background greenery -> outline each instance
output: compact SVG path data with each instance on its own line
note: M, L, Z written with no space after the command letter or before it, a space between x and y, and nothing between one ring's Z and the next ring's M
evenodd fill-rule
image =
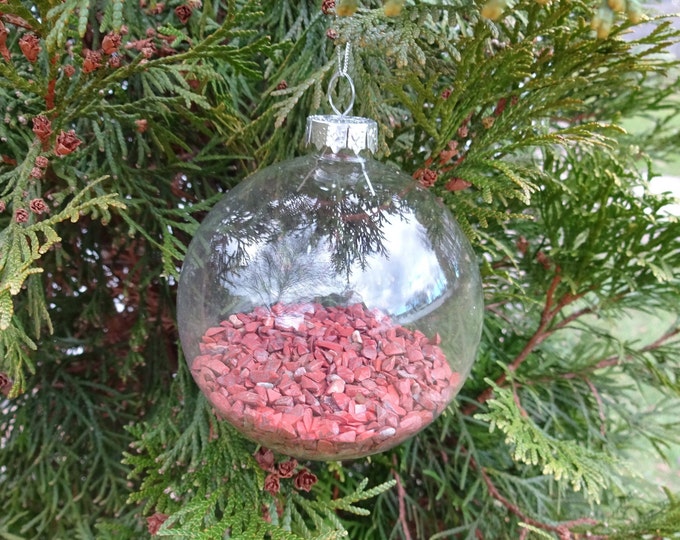
M679 37L667 18L659 17L641 38L623 39L641 19L637 3L612 3L628 13L614 13L607 4L561 0L476 3L468 0L364 2L352 16L335 17L328 2L268 0L138 2L81 0L0 3L0 201L0 381L5 394L0 421L0 538L143 538L153 534L178 538L608 538L673 538L680 533L677 478L636 474L664 463L677 469L680 343L678 339L680 224L661 210L671 201L646 189L660 162L677 159L677 62L663 51ZM336 66L335 47L354 43L351 70L359 96L354 113L377 119L381 128L380 155L423 181L450 206L476 248L484 278L486 309L484 335L473 373L450 410L422 434L392 451L350 463L302 463L319 477L308 494L284 479L276 496L263 490L265 474L252 455L257 448L216 419L193 383L177 345L174 299L178 270L193 230L217 199L252 171L297 154L307 114L327 111L324 89ZM350 14L357 3L343 0L336 7ZM34 129L42 115L52 133ZM71 145L58 144L72 130ZM649 314L668 313L652 324ZM641 321L651 329L640 338Z

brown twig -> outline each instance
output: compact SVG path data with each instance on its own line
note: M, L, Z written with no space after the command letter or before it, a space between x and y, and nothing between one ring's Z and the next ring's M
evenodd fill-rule
M562 280L559 267L556 267L556 273L547 289L545 303L538 327L520 352L508 366L508 372L515 372L537 347L557 330L566 325L561 322L551 328L554 319L564 307L583 297L587 292L577 294L565 293L559 300L555 301L555 293ZM462 410L463 414L468 415L475 411L479 406L489 400L493 394L493 387L488 387L477 398L476 403L471 403ZM507 371L496 379L496 385L500 386L506 382L508 375ZM571 322L575 317L570 316L566 318Z
M590 384L586 376L591 373L598 370L616 366L621 364L622 360L620 355L612 355L584 368L579 372L570 372L557 375L555 377L568 380L575 379L581 379ZM639 350L638 353L642 353L649 352L658 348L671 339L680 333L680 327L672 327L656 340ZM549 378L541 378L529 381L525 384L538 384L546 382ZM623 358L630 358L630 354Z
M47 110L51 110L55 108L55 99L56 77L52 77L48 82L47 91L44 97L45 98L46 108ZM55 55L51 58L50 63L52 67L51 72L57 64L58 56Z
M606 422L606 417L604 413L604 405L600 395L597 389L593 383L588 378L584 378L585 382L589 387L595 398L598 405L598 411L601 424L600 425L600 431L602 436L605 436L606 432L605 426Z
M585 315L593 313L593 307L587 307L576 311L565 317L553 326L553 331L566 327L570 323L579 318Z
M486 305L484 309L493 313L498 317L507 323L512 324L511 318L500 310L498 308L506 302L499 303Z
M558 272L553 279L546 293L546 299L545 306L542 313L540 324L525 346L508 367L509 371L514 371L520 366L533 350L536 347L549 335L546 331L551 319L550 315L552 307L554 293L560 281L560 277ZM477 399L477 403L471 403L466 407L462 411L464 415L469 415L481 405L490 399L493 394L493 388L489 387L480 394ZM507 380L507 373L503 373L496 381L496 384L500 386Z
M553 525L542 522L532 518L525 513L515 504L502 495L489 476L484 468L479 466L472 457L469 461L473 467L478 470L492 498L499 502L512 513L518 517L523 522L534 527L547 531L556 533L561 540L569 540L573 538L571 531L572 528L582 525L594 525L599 522L591 518L582 518L565 522L558 525Z
M512 388L513 398L516 405L520 413L524 418L528 417L528 414L521 404L521 403L518 392L517 391L517 385L516 385L513 380L512 384Z
M680 327L672 327L656 340L641 349L637 352L643 353L651 351L656 349L675 336L680 334ZM618 365L620 363L621 359L619 355L613 355L600 361L591 369L595 370Z
M399 513L399 519L405 540L412 540L408 526L408 523L406 515L405 499L406 495L404 488L399 475L394 468L392 469L392 473L395 479L397 489Z
M0 17L5 20L8 24L11 24L15 26L24 28L30 30L35 30L33 26L27 21L21 17L16 15L5 13L0 13Z
M553 331L561 329L565 327L572 322L577 319L585 315L594 313L594 307L584 307L584 308L577 310L565 317L553 326ZM611 302L616 302L621 299L624 295L618 295L608 300ZM586 293L581 293L574 298L577 299L583 297ZM592 287L586 292L589 292L594 289Z

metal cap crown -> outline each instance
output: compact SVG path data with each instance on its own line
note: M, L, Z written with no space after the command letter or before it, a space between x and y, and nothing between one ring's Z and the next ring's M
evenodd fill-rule
M341 150L350 150L357 155L366 149L373 153L377 150L378 134L378 127L376 121L363 117L339 115L314 115L307 118L305 141L307 145L312 144L319 150L330 148L333 153L337 153Z

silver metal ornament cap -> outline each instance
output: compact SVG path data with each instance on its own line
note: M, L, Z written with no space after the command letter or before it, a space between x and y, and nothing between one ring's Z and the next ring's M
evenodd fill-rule
M306 145L312 144L319 150L329 147L334 154L344 150L350 150L356 155L365 150L375 153L378 145L378 127L376 121L363 117L339 115L312 115L307 118L305 141Z

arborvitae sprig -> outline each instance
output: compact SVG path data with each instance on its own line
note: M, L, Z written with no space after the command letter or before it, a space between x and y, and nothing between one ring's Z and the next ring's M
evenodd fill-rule
M33 391L16 399L5 413L0 427L3 433L2 470L12 472L3 476L3 518L8 524L19 519L9 530L26 538L67 538L78 527L86 536L94 536L94 523L100 516L117 512L127 496L129 488L124 478L126 469L120 463L122 445L126 445L130 440L121 427L132 420L139 397L116 392L113 385L86 380L94 374L86 359L78 356L64 357L63 351L77 344L56 341L52 347L41 347L42 360L36 367L37 375L32 379ZM23 437L21 432L29 426L32 431L31 438Z
M219 79L221 75L206 62L213 61L230 66L235 73L248 77L256 73L253 56L266 50L266 41L241 25L259 15L252 2L223 13L203 39L194 43L190 53L172 48L179 29L164 37L162 27L150 37L134 36L135 27L129 28L127 36L120 36L124 16L136 17L140 13L130 10L122 11L122 2L103 20L98 30L93 24L97 10L86 2L70 1L42 13L42 23L17 2L8 13L22 18L12 32L19 32L22 25L37 33L38 60L28 68L33 72L31 86L18 85L30 94L23 100L29 109L22 113L36 118L44 106L49 116L42 115L52 132L41 135L41 144L33 144L29 152L20 129L3 130L3 135L12 140L13 154L7 155L2 170L2 196L12 203L12 211L18 211L27 186L36 197L48 190L56 205L63 202L68 193L61 191L60 182L64 181L75 198L48 218L26 226L12 224L3 233L4 241L11 249L2 250L3 280L1 302L0 326L7 329L13 312L10 296L18 293L27 276L39 271L38 260L59 241L58 224L67 219L76 220L88 213L109 222L108 207L124 208L114 192L123 193L127 198L125 219L134 233L142 235L163 254L163 274L176 276L185 245L173 232L187 229L186 211L164 210L170 185L172 178L196 166L182 164L179 148L188 156L201 151L156 118L189 120L206 139L212 137L196 110L213 110L215 118L224 125L234 118L233 109L219 107L204 95L206 81ZM14 391L19 393L23 387L21 354L4 355L3 368L15 382ZM81 147L70 149L68 158L61 157L57 146L50 152L54 136L71 128ZM0 66L7 82L23 80L22 72L28 59L15 56L12 62L5 62ZM111 194L94 187L95 198L90 196L89 177L95 177L98 170L107 170L112 180ZM149 190L149 184L137 182L139 167L157 168L159 179L158 188ZM48 171L35 179L33 160L40 154L55 156ZM99 49L94 60L88 55L104 42L106 29L116 34L119 44L106 50ZM30 314L34 321L46 313L46 301L35 295ZM156 196L160 204L142 220L137 219L140 207ZM10 169L6 164L18 160L23 148L27 149L26 155L16 167ZM201 212L204 202L196 205L186 199L185 205ZM8 113L18 114L21 104L7 106ZM152 152L165 157L162 161L152 158ZM171 15L163 20L177 24ZM203 86L192 85L192 81L203 81ZM68 38L74 42L65 49ZM139 99L133 106L130 97ZM2 101L11 99L6 93Z
M215 417L203 396L198 396L186 368L182 368L170 400L165 401L157 412L157 420L129 428L137 440L124 460L132 467L131 478L141 480L139 490L130 497L130 503L143 502L143 514L161 513L170 516L157 534L171 536L178 538L222 538L226 530L237 538L279 538L286 539L347 537L343 525L334 512L341 510L349 514L365 515L369 512L355 503L371 499L393 486L392 481L367 489L368 479L360 483L353 492L341 498L333 497L330 492L315 493L313 497L303 496L293 488L289 479L281 479L281 492L273 496L264 491L265 473L251 456L256 447Z
M569 483L575 491L584 490L588 499L592 502L599 503L602 490L607 487L607 478L613 474L609 469L614 465L614 460L607 454L591 450L574 440L562 440L547 435L542 427L537 426L527 414L526 409L518 407L516 399L511 390L501 388L488 381L494 389L495 397L488 402L489 412L477 415L478 419L489 422L491 431L497 428L505 434L505 443L510 446L515 461L538 467L544 474L553 476L558 482L563 481Z

